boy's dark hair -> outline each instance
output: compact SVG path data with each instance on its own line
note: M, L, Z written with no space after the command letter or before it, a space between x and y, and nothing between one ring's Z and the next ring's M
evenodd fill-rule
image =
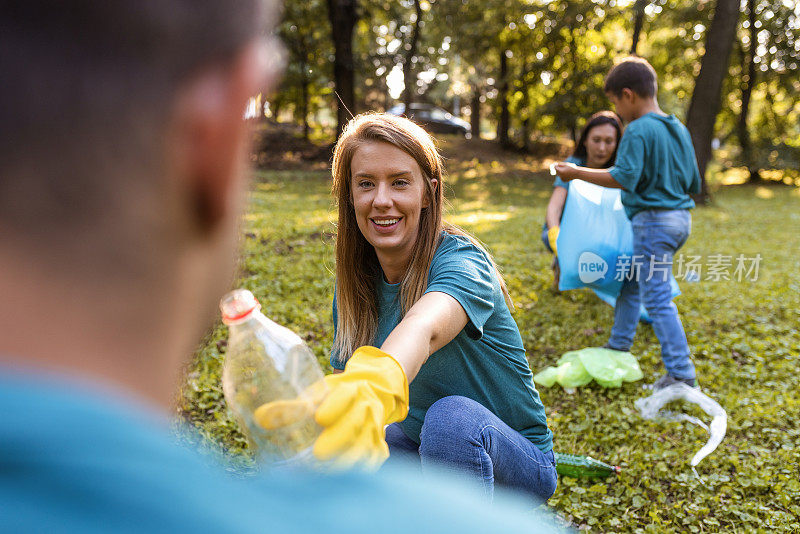
M616 131L616 139L617 145L607 161L603 165L604 168L611 167L616 159L617 150L622 134L622 124L617 114L611 111L604 110L593 114L582 130L574 152L573 156L581 159L585 161L587 157L587 153L586 142L590 131L595 127L607 124L612 125Z
M623 89L629 89L638 95L645 98L655 97L657 90L657 79L655 71L651 65L644 59L639 57L631 56L624 59L613 67L606 76L604 87L604 92L618 96L622 93Z

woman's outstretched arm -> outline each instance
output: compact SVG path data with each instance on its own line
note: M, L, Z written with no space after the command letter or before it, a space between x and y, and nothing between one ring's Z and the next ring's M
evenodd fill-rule
M410 383L430 355L450 342L466 326L468 319L465 311L456 299L446 293L433 291L422 296L412 307L379 348L389 354L402 366Z
M560 221L565 205L568 191L565 187L553 187L553 191L547 206L546 215L546 219L547 229L560 226Z

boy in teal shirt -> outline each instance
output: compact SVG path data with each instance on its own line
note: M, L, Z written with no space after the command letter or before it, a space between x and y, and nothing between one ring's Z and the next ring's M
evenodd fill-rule
M616 304L614 324L607 347L615 350L630 351L638 321L640 301L644 303L660 343L667 373L652 386L657 390L680 381L696 388L697 380L685 333L672 298L669 277L675 252L684 244L690 233L691 221L689 210L695 206L690 194L700 192L700 177L689 132L678 119L661 111L656 98L657 88L655 70L643 58L629 57L611 69L605 81L604 89L619 115L628 125L621 140L614 166L607 170L585 168L569 163L556 164L557 174L565 181L579 179L607 187L622 188L622 202L633 227L634 251L631 270L625 278L621 292Z

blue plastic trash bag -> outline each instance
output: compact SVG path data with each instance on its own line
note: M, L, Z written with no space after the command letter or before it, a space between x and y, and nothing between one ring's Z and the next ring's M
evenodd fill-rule
M566 290L589 287L605 302L614 307L624 279L629 273L633 259L633 237L632 226L624 211L621 199L621 190L602 187L580 180L572 180L561 220L557 244L560 270L559 289ZM677 283L670 272L670 281L673 297L681 294ZM651 322L642 305L642 321Z

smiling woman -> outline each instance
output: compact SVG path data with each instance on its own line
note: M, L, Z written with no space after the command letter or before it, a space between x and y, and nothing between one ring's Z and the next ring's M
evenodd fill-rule
M382 461L387 456L412 457L426 468L433 463L448 466L479 481L491 497L496 482L545 500L554 493L556 482L551 433L526 360L521 338L509 309L510 301L502 278L488 252L472 236L442 220L442 161L430 135L408 119L382 114L366 114L353 119L341 136L333 156L333 189L339 209L336 255L336 289L333 307L335 336L330 363L342 373L328 381L331 391L316 415L325 428L316 446L317 455Z

